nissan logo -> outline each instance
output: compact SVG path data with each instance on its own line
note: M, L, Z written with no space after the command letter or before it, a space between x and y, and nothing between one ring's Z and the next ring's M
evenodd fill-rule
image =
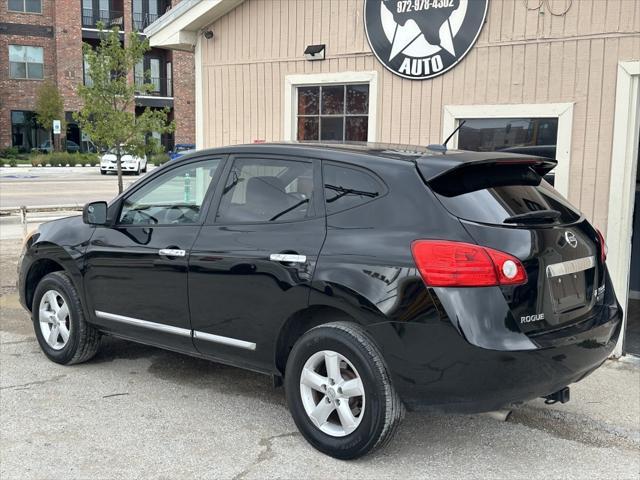
M571 247L576 248L577 246L577 239L575 235L571 232L570 231L566 231L564 236L566 241Z

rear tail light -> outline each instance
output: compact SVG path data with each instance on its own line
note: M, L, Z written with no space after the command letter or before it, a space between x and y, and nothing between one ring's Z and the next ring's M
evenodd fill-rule
M417 267L424 281L428 286L441 287L473 287L524 284L527 280L527 274L520 260L509 254L481 246L460 242L433 240L417 240L412 243L412 254Z
M606 260L608 252L608 248L605 242L603 235L599 229L596 229L598 237L600 250L600 257L601 263L604 263Z

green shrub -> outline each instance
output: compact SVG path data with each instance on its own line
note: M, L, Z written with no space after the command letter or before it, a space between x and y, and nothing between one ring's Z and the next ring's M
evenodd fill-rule
M3 158L10 159L14 158L17 159L20 155L19 148L17 147L7 147L7 148L0 150L0 157Z
M48 155L42 154L36 154L31 157L31 165L34 167L43 166L47 164L49 160Z
M100 161L99 156L96 154L84 154L86 158L85 163L87 163L92 167L94 167L98 165Z
M151 155L149 161L151 163L156 166L159 166L169 161L169 155L166 153L156 153L158 154Z
M18 163L17 159L15 158L10 158L8 162L9 166L12 167L16 167Z

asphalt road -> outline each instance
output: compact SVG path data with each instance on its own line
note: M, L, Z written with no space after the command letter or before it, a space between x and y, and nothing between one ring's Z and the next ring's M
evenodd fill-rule
M409 412L396 437L386 448L358 461L338 461L322 455L310 447L297 432L287 410L282 389L274 389L266 376L105 337L97 358L85 364L65 368L49 361L39 351L27 313L18 305L14 284L20 242L3 240L0 249L0 479L79 478L222 478L226 479L279 478L347 479L418 478L547 479L551 478L638 479L640 471L640 360L611 361L573 388L571 403L546 407L540 399L517 409L506 423L482 415L464 416L434 416Z
M101 175L98 167L44 167L34 168L16 167L12 168L2 167L0 171L0 207L68 205L82 205L90 201L103 200L109 200L118 194L117 176L113 174ZM131 175L124 175L124 182L125 187L141 177Z

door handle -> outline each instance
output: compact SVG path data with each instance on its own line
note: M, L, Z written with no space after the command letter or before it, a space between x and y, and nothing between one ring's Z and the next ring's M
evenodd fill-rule
M275 262L296 263L306 263L307 259L306 255L293 254L275 253L270 255L270 260Z
M172 257L184 257L186 254L185 250L180 249L164 248L166 249L161 249L158 251L159 255L163 256Z

